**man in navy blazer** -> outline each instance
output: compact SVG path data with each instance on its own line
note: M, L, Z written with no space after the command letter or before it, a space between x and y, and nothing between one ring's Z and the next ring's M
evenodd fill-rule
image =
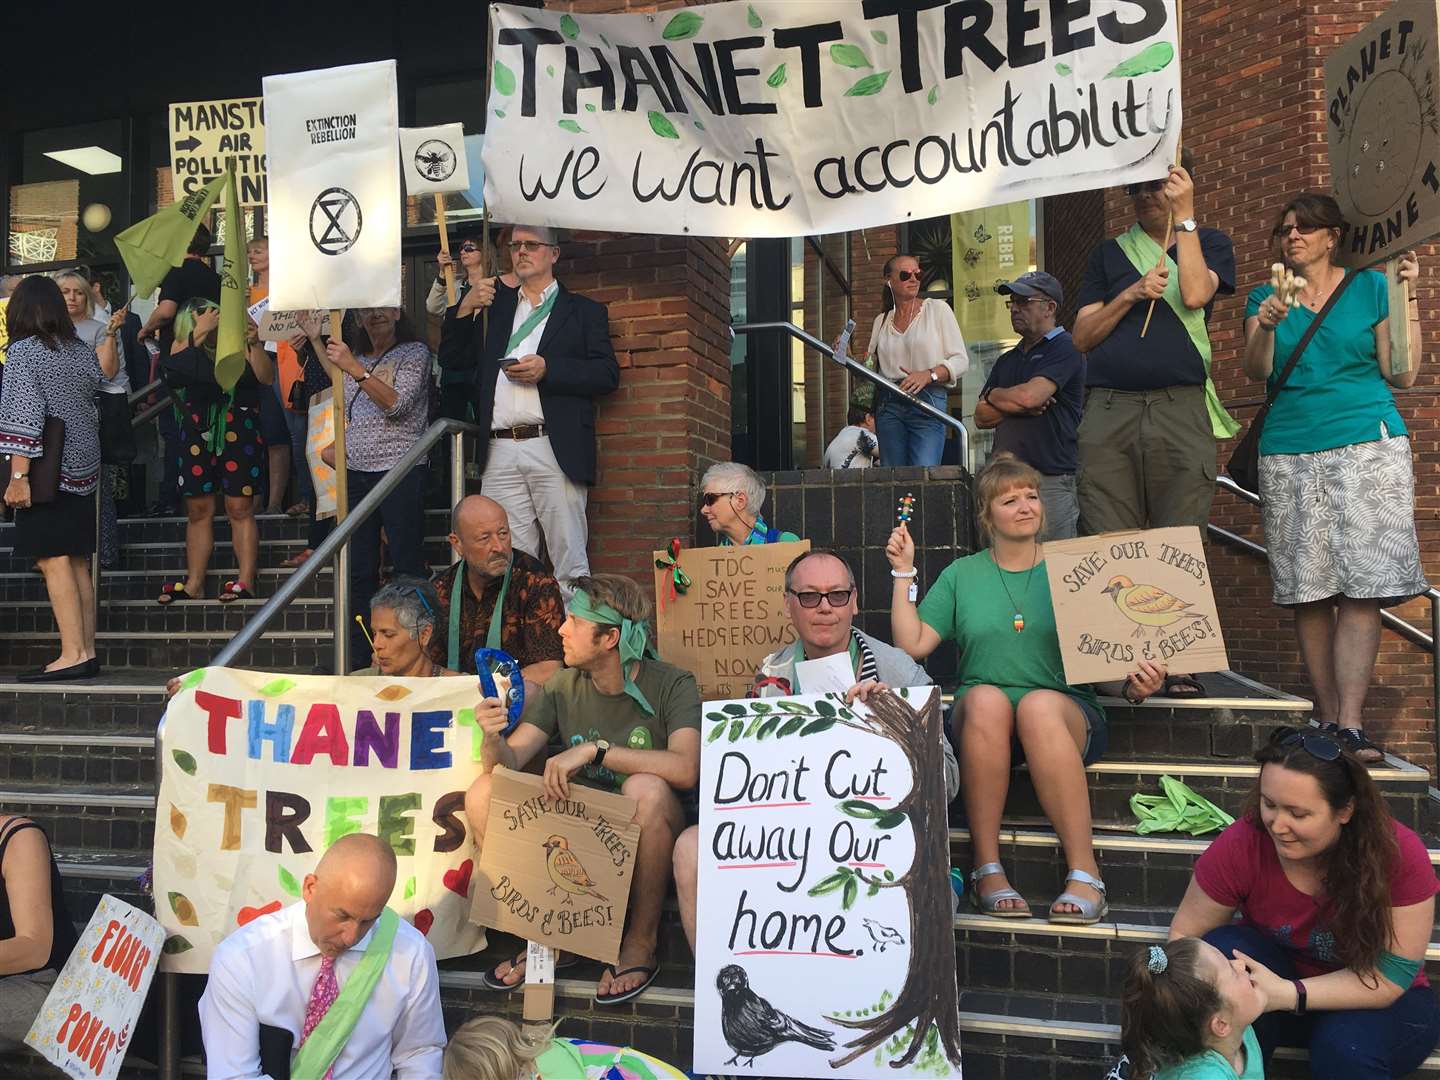
M476 450L484 494L502 504L509 518L513 546L539 557L541 532L557 578L568 598L570 580L588 574L586 503L588 487L596 480L595 399L618 388L619 369L609 335L608 312L602 304L565 289L553 276L559 253L558 237L551 228L515 225L508 245L519 288L473 289L447 313L440 357L441 367L474 370L470 385L476 423L491 433ZM489 304L488 334L482 333L481 309Z

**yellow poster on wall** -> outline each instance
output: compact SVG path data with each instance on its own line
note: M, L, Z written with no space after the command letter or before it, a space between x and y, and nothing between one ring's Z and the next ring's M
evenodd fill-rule
M953 306L964 338L969 344L1014 338L1004 297L995 292L995 287L1031 269L1031 233L1029 200L951 215Z

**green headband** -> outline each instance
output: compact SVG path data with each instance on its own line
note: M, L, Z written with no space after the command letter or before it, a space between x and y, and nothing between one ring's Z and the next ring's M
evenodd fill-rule
M582 589L576 589L568 605L568 612L578 618L606 627L617 627L620 631L619 650L625 693L634 699L647 715L654 716L656 711L628 673L631 662L641 659L648 653L648 637L645 622L633 622L608 604L598 604Z

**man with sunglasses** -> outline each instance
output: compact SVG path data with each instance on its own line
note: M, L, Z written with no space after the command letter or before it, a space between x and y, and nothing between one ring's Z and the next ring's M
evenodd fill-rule
M561 250L554 229L516 224L508 245L518 290L497 289L485 334L478 312L468 316L464 302L447 315L447 328L458 323L455 339L440 355L441 368L476 371L471 383L474 422L491 434L476 445L483 492L501 504L507 513L515 547L538 556L542 536L557 578L568 595L568 581L588 574L586 507L589 487L596 479L595 399L618 388L619 369L609 334L608 311L604 305L566 289L553 275Z
M1077 526L1076 474L1078 466L1076 436L1084 401L1085 358L1075 347L1070 334L1056 322L1064 293L1059 281L1044 271L1033 271L995 289L1007 298L1012 326L1021 340L996 360L973 413L978 428L995 430L992 452L1009 451L1042 474L1040 493L1046 522L1041 540L1074 538Z

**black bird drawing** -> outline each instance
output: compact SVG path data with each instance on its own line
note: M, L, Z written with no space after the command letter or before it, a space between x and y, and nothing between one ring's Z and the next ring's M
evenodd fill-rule
M793 1041L802 1043L823 1051L835 1050L832 1032L808 1026L781 1012L750 989L747 971L733 963L720 969L716 984L721 996L722 1034L736 1054L725 1064L739 1064L741 1058L747 1059L744 1066L753 1066L754 1058L767 1053L785 1041Z

